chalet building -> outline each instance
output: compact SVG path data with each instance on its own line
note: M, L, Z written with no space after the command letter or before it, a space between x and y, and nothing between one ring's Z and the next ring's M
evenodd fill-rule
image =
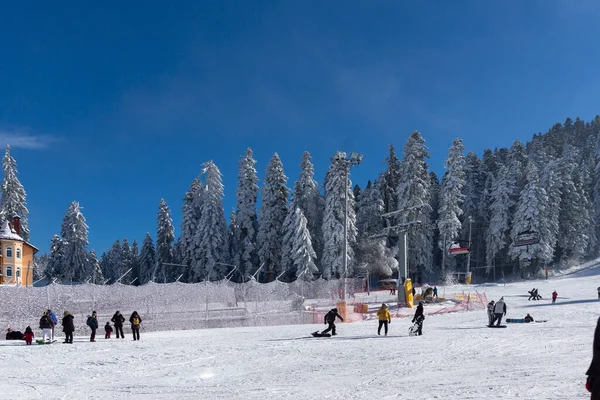
M0 247L1 251L0 260L0 285L13 285L32 286L33 282L33 262L34 254L38 252L38 249L23 239L20 235L20 217L14 216L12 223L5 219L0 228Z

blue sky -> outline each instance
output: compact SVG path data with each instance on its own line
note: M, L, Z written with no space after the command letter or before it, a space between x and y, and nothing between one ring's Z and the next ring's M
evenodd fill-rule
M181 198L205 161L213 159L224 175L226 216L234 206L238 160L248 146L254 150L260 182L272 153L279 152L292 188L303 150L312 153L318 182L322 181L331 155L338 151L363 152L364 163L352 170L352 181L363 186L380 173L391 142L400 154L410 132L420 130L430 148L430 167L440 174L453 137L462 137L466 148L481 155L483 148L508 147L516 138L525 141L569 116L590 120L600 111L598 105L600 55L597 50L600 8L594 1L375 1L306 1L296 2L240 2L208 1L170 2L122 2L4 3L0 19L0 144L11 144L27 194L32 242L47 253L52 234L60 232L61 221L70 201L79 201L90 227L90 247L102 253L117 239L142 240L147 231L155 235L159 199L164 198L172 209L176 230L180 223Z

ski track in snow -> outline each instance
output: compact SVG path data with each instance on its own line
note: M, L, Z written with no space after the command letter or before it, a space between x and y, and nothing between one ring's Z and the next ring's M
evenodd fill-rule
M1 341L0 354L4 374L0 386L0 398L39 399L101 399L122 397L152 399L422 399L588 399L584 374L591 360L593 336L600 304L596 299L596 287L600 286L600 275L590 276L586 269L586 276L561 278L548 281L532 281L501 286L474 286L470 289L487 293L489 300L504 296L508 307L507 318L522 318L527 312L537 319L548 319L546 323L511 324L505 329L487 329L487 314L482 311L427 316L422 337L408 337L409 319L392 319L388 336L376 336L377 322L338 323L338 335L330 338L313 338L309 333L324 329L324 325L299 325L142 333L141 341L133 341L130 334L124 339L105 339L98 334L97 343L90 343L88 337L77 336L73 345L62 344L62 333L57 332L58 343L48 346L25 346L23 342ZM544 297L541 301L527 301L527 291L536 286ZM553 306L548 298L555 288L561 296Z

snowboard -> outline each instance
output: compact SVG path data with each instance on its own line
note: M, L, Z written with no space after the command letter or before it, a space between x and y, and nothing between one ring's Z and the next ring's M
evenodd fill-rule
M48 344L52 344L56 342L57 340L55 339L50 342L43 342L43 340L39 339L37 339L35 340L37 344L41 345Z
M317 331L315 332L313 332L312 335L314 337L331 337L331 334L327 333L322 334Z
M521 319L509 318L505 320L507 321L505 322L510 323L528 323L525 319Z
M493 328L505 328L508 326L504 325L498 325L500 326L494 325L489 325L486 327Z

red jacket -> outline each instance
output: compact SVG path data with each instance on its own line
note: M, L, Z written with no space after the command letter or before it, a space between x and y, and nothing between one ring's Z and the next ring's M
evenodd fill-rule
M555 299L558 297L558 294L555 290L552 294L552 298Z
M32 341L32 340L34 337L34 333L32 332L25 332L24 335L25 340L28 341Z

